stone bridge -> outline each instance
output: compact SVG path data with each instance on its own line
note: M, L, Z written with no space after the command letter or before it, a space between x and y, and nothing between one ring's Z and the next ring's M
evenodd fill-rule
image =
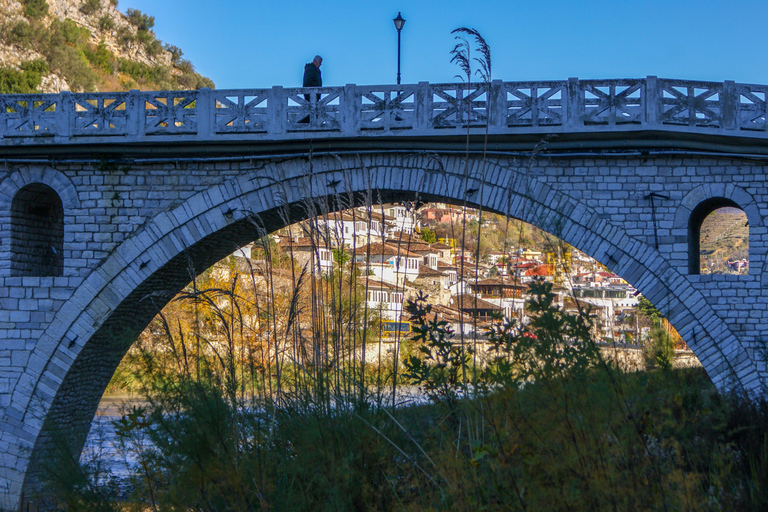
M190 268L200 271L244 244L325 208L332 210L378 201L438 201L477 206L534 224L587 253L633 284L670 319L720 389L735 387L760 394L768 381L763 351L768 321L768 250L766 163L768 157L767 86L648 79L474 84L430 84L302 89L217 90L0 96L0 499L9 510L33 493L39 468L61 435L78 454L99 399L122 356L161 306L190 280ZM722 206L739 207L748 216L750 269L747 275L699 275L699 227L708 213Z

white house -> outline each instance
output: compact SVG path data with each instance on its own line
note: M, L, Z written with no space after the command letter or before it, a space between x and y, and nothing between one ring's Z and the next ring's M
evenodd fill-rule
M369 278L361 278L367 289L367 305L369 309L378 313L381 319L388 320L399 320L402 314L403 308L403 289L392 284Z
M395 225L395 231L400 231L407 234L413 234L417 225L416 216L414 210L401 205L391 205L387 206L383 206L384 210L388 216L394 219Z
M418 276L422 258L419 254L413 253L407 250L403 247L385 243L373 243L358 248L354 251L353 258L356 263L363 263L362 268L370 270L376 275L376 269L381 269L384 263L388 264L393 272L386 273L390 283L398 285L402 285L406 279L413 281ZM382 279L385 280L385 275L382 270ZM376 264L369 267L366 264Z
M387 233L387 223L383 221L381 214L369 213L362 209L356 209L335 213L329 213L316 221L322 238L326 238L332 247L346 246L348 248L364 245L370 241L380 241Z
M331 247L319 245L317 241L314 242L308 238L301 238L295 241L288 239L282 240L279 245L286 253L302 267L307 266L311 272L316 273L326 274L330 273L333 267L333 255Z

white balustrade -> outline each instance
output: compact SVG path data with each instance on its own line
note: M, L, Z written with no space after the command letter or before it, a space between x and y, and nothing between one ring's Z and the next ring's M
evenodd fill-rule
M433 84L299 88L139 92L0 95L0 145L38 145L43 137L55 137L58 143L119 142L120 136L130 141L187 139L200 140L262 139L269 140L315 137L345 137L387 135L438 135L489 130L495 134L550 130L564 132L610 131L618 126L677 131L691 129L734 135L745 130L744 136L768 138L768 86L646 78L642 79L564 81Z

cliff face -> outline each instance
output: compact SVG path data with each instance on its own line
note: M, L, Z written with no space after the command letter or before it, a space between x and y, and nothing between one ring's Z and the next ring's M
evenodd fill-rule
M174 46L164 45L156 39L152 30L155 18L131 9L125 14L118 10L117 0L0 0L0 93L53 92L68 90L75 92L137 89L194 89L205 86L213 87L212 81L196 73L191 63L183 58L181 50Z

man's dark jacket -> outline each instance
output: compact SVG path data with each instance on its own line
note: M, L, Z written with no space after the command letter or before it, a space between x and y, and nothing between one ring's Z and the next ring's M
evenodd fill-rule
M305 64L303 79L303 87L318 87L322 86L321 70L312 63Z

